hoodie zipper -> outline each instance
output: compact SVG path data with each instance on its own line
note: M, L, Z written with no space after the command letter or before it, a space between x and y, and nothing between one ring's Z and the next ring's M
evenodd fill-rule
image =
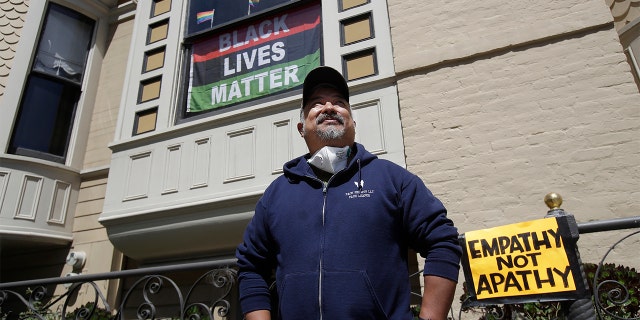
M322 238L320 242L319 270L318 287L318 293L319 319L321 320L323 319L322 304L322 270L323 266L324 234L324 230L322 230ZM322 228L324 229L325 221L325 214L327 194L328 184L332 180L333 176L326 182L314 176L306 176L309 178L322 184L323 201L321 215Z
M320 320L324 319L323 318L322 303L322 297L323 263L324 237L325 215L327 192L328 185L331 178L326 182L323 181L323 198L322 215L322 219L323 237L321 245L321 250L319 260L319 282L318 299Z
M335 176L341 172L347 170L348 166L335 173L329 178L327 182L321 180L316 177L308 176L310 178L314 180L322 182L323 201L322 208L322 229L323 227L322 235L319 262L319 286L318 292L319 318L321 320L323 319L322 303L322 299L323 261L324 239L324 232L326 207L327 193L328 186ZM357 159L358 171L361 171L360 159ZM363 187L359 185L359 190ZM361 172L360 177L361 179Z

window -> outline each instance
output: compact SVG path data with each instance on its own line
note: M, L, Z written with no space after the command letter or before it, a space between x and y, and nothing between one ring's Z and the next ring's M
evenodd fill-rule
M247 0L227 1L205 0L191 0L189 3L189 18L187 21L187 35L189 36L198 33L245 18L249 16L297 1L298 0Z
M13 130L9 149L9 153L39 158L64 164L77 104L81 94L81 86L94 27L94 21L70 9L51 3L48 9L31 70L24 89L19 111Z
M352 44L361 41L373 38L373 23L372 18L370 13L353 18L348 19L341 22L341 34L342 38L341 45L343 46Z
M133 135L136 135L148 132L154 131L156 126L157 117L158 109L157 107L151 109L138 112L136 114L134 126L134 130Z
M321 64L321 7L318 2L307 4L283 7L278 10L267 11L253 19L246 19L224 28L218 28L203 35L186 39L186 51L188 62L185 87L186 95L184 112L179 116L183 119L195 117L231 106L279 94L300 87L305 76L312 69ZM199 14L191 16L190 20L207 19L217 19L218 12L214 11L216 18ZM249 7L258 9L260 5L270 2L251 0L254 5ZM201 1L191 1L192 6ZM277 3L284 1L273 1Z
M152 16L154 17L169 12L171 9L171 1L169 0L154 0L153 3Z
M158 41L166 39L168 34L169 22L168 20L164 20L149 26L149 32L148 30L147 40L146 44L150 44Z
M342 11L343 11L351 9L369 3L369 1L367 0L342 0L341 2L340 0L341 10Z
M344 63L346 67L346 73L345 75L348 81L349 81L377 74L377 65L375 52L373 49L369 49L359 52L354 53L343 57Z

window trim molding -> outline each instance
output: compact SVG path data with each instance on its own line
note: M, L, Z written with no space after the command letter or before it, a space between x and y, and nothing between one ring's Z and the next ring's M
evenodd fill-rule
M344 47L355 44L359 42L370 40L375 38L375 24L373 20L373 15L371 11L369 11L361 14L343 19L339 21L340 25L340 46ZM364 21L368 21L368 24L370 33L369 37L346 43L345 27L348 23L360 21Z

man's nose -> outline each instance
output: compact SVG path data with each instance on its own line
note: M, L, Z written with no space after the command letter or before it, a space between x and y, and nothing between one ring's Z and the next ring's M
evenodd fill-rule
M324 113L334 113L336 112L335 107L336 107L332 102L328 101L326 102L325 102L323 106L321 111Z

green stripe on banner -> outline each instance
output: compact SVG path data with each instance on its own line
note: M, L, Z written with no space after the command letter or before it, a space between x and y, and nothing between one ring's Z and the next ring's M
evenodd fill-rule
M300 86L309 72L314 68L320 65L320 50L319 50L300 59L262 69L251 73L247 73L210 84L192 88L187 112L191 113L214 109L272 94L282 91Z

